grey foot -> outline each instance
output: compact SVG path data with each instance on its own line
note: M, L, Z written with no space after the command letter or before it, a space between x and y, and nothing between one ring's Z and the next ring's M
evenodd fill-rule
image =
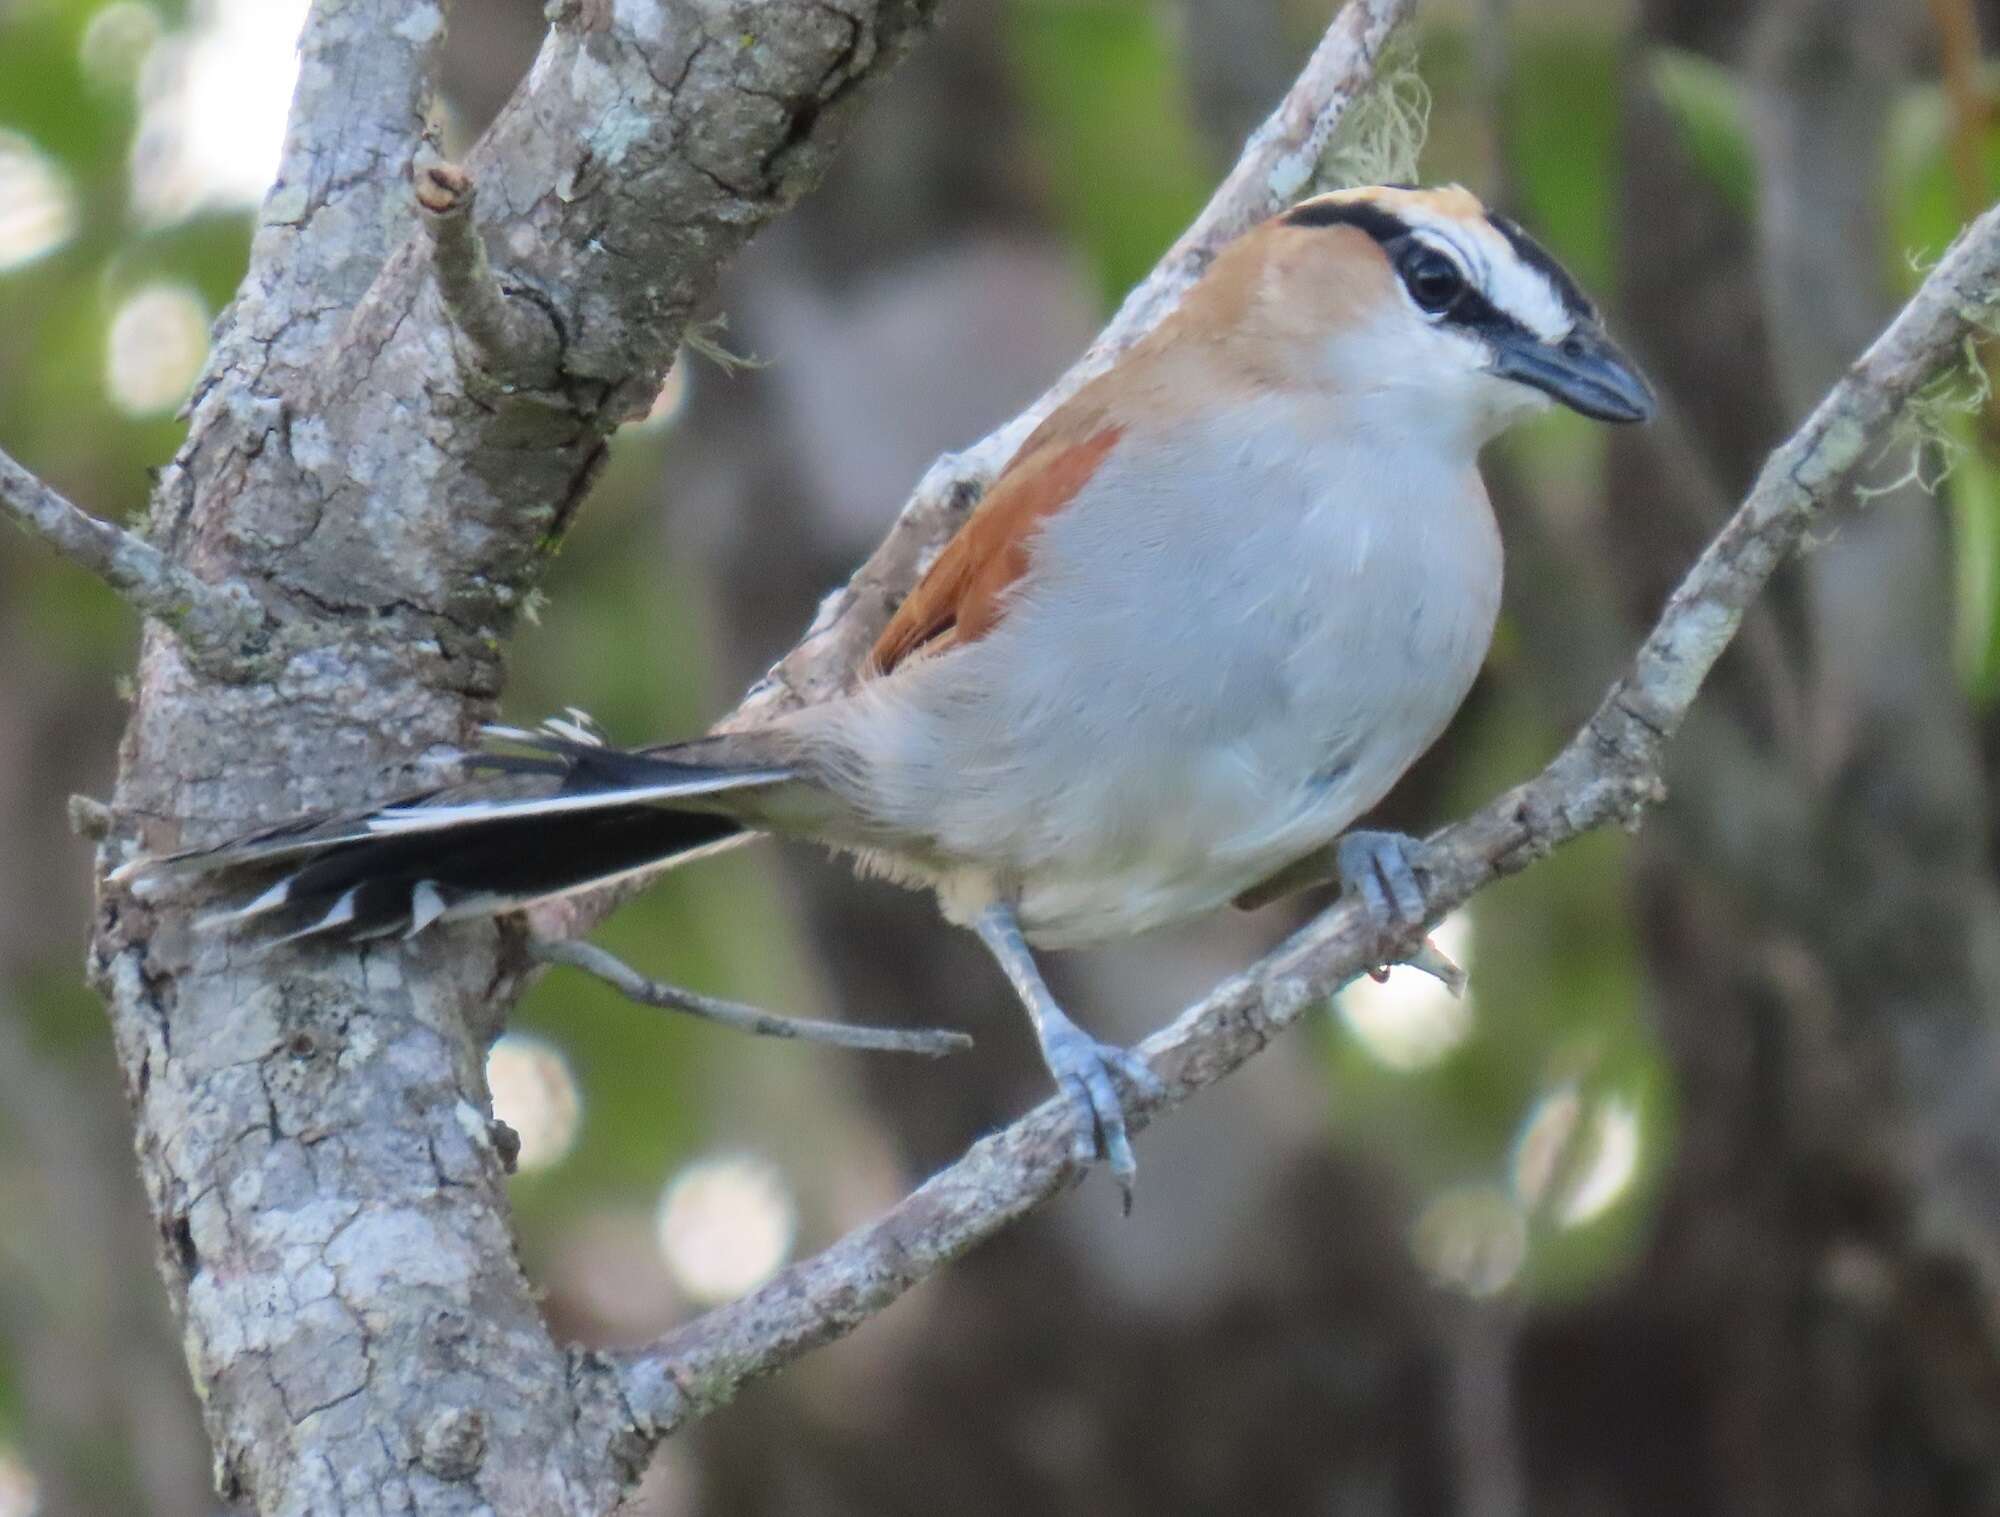
M1402 833L1363 830L1350 832L1338 841L1336 859L1343 891L1357 896L1364 904L1372 921L1382 933L1406 933L1422 926L1428 915L1427 900L1414 872L1414 864L1423 857L1423 842Z
M1165 1096L1164 1084L1135 1052L1096 1040L1067 1022L1046 1028L1042 1040L1043 1054L1058 1086L1075 1113L1077 1125L1072 1145L1072 1158L1084 1165L1104 1156L1121 1191L1124 1211L1131 1212L1137 1160L1129 1136L1125 1109L1116 1084L1120 1077L1143 1097L1153 1101Z

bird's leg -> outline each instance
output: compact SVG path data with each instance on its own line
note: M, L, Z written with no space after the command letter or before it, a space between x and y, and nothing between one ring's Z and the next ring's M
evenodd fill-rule
M997 902L978 914L973 928L1004 971L1028 1013L1048 1068L1078 1117L1071 1155L1081 1164L1106 1156L1122 1193L1125 1210L1130 1211L1137 1165L1114 1076L1122 1077L1146 1098L1156 1099L1165 1094L1163 1083L1135 1052L1093 1039L1061 1010L1046 985L1022 935L1013 907Z
M1423 842L1398 832L1358 830L1341 837L1335 847L1338 875L1343 891L1361 900L1374 924L1384 933L1408 934L1422 927L1429 913L1425 894L1414 873L1414 862L1422 857Z
M1359 897L1376 928L1385 935L1400 934L1407 946L1398 961L1437 978L1454 997L1462 995L1468 979L1466 972L1421 932L1429 914L1429 904L1413 867L1424 851L1424 842L1403 833L1361 830L1348 833L1336 844L1335 857L1343 892ZM1387 978L1388 965L1370 972L1379 980Z
M1237 896L1233 902L1239 909L1253 910L1294 893L1337 880L1345 893L1361 898L1376 926L1385 932L1421 924L1427 914L1428 905L1413 870L1425 847L1422 841L1406 834L1384 831L1355 830L1333 843L1302 856Z
M1238 896L1233 904L1242 909L1256 909L1289 894L1338 879L1344 892L1360 898L1374 926L1384 935L1399 932L1411 937L1428 915L1428 903L1414 873L1413 857L1420 859L1425 845L1419 840L1399 833L1363 831L1349 834L1334 845L1313 851ZM1426 936L1400 962L1434 976L1455 996L1462 994L1469 977ZM1378 980L1387 976L1387 966L1370 971Z

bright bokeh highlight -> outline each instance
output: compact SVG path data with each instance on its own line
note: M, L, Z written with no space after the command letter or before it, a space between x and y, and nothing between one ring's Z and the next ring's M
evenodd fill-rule
M96 10L81 39L80 60L86 73L99 85L111 88L136 84L155 45L161 40L165 27L156 9L137 0L114 0Z
M280 160L287 113L298 70L296 46L307 8L305 0L200 0L196 24L188 33L166 36L149 50L139 80L141 114L133 158L133 203L143 220L167 224L205 207L231 208L258 202L273 180Z
M1456 998L1437 978L1406 965L1398 965L1381 982L1365 975L1341 989L1335 1005L1349 1030L1373 1058L1393 1071L1412 1072L1433 1066L1464 1042L1472 1029L1473 1010L1469 992ZM1472 969L1473 935L1470 915L1460 911L1445 919L1430 935L1439 949L1465 970Z
M1636 1102L1619 1094L1586 1102L1574 1086L1564 1086L1543 1097L1524 1120L1513 1149L1512 1176L1513 1190L1522 1205L1565 1227L1579 1226L1601 1216L1629 1191L1639 1172L1642 1145L1640 1114Z
M1412 1250L1419 1264L1438 1284L1479 1300L1496 1295L1516 1280L1527 1260L1529 1240L1526 1219L1511 1197L1495 1186L1466 1185L1447 1190L1431 1201L1419 1216L1412 1237Z
M521 1172L545 1170L561 1162L573 1149L581 1126L582 1104L577 1083L566 1059L552 1043L529 1034L508 1033L495 1042L488 1054L487 1078L495 1116L516 1132L521 1143L515 1167Z
M0 1443L0 1517L33 1517L41 1509L39 1484L33 1472L15 1449Z
M691 1298L706 1305L732 1300L762 1284L786 1261L795 1239L798 1218L791 1191L777 1166L750 1155L718 1155L690 1162L666 1187L657 1214L657 1241L674 1282Z
M77 230L77 209L74 191L66 174L24 135L0 129L0 273L33 262L67 243Z
M160 283L140 287L119 306L110 324L106 344L105 383L107 392L118 409L137 418L173 411L185 397L208 357L210 313L198 293L180 284Z

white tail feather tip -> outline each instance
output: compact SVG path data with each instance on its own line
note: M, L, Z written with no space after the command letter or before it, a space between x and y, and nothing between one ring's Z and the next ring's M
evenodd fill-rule
M276 884L245 906L224 912L209 913L197 919L195 926L198 931L209 931L232 926L281 907L288 901L291 881L287 879Z
M447 905L435 884L428 880L418 882L412 890L409 927L403 935L406 940L416 936L443 915Z
M275 939L273 944L286 944L302 940L339 927L355 919L358 888L345 891L334 903L324 916L309 925Z

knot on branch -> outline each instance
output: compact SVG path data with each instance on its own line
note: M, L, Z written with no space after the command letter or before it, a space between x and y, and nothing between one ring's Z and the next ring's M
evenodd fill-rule
M424 1468L439 1479L458 1481L470 1479L483 1464L487 1442L486 1419L478 1408L452 1407L440 1411L430 1422L423 1433L420 1458Z
M475 220L476 184L469 171L442 158L426 140L412 162L412 188L419 215L430 238L432 273L444 312L456 336L461 369L469 382L506 392L550 389L558 378L561 336L550 311L523 286L504 286L491 267Z

